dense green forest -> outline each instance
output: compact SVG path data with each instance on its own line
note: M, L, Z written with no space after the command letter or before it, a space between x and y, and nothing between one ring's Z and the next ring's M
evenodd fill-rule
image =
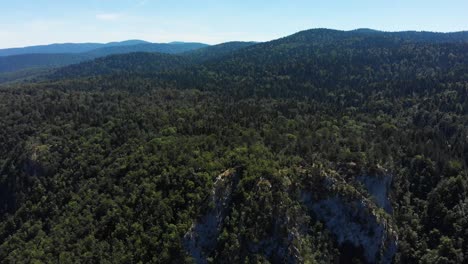
M391 33L368 30L344 31L315 29L266 43L233 43L205 48L177 55L145 53L133 53L106 57L42 73L40 79L0 86L0 263L468 263L468 45L466 33L443 34L426 32Z

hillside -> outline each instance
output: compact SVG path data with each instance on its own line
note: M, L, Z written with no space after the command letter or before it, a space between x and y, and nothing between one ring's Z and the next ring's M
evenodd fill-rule
M8 72L0 73L0 84L12 83L16 82L16 83L32 81L36 81L40 79L43 79L43 76L46 76L51 74L51 69L45 68L30 68L28 69L15 71L13 72Z
M465 218L468 207L468 46L463 33L444 34L425 32L377 32L366 29L351 31L314 29L265 43L229 43L179 54L141 53L118 54L62 68L41 80L0 86L0 172L0 263L51 262L104 263L464 263L468 260L468 223Z
M0 57L0 73L18 71L33 68L52 68L70 65L93 59L115 54L121 54L137 52L155 52L169 54L173 54L182 53L208 46L206 44L196 43L185 43L163 44L154 43L132 44L136 41L128 41L128 42L109 44L104 47L97 48L80 53L76 52L72 47L68 53L66 50L67 46L62 47L60 50L64 49L66 53L58 54L48 53L28 54L16 55Z
M463 32L446 34L425 32L402 32L388 33L376 31L340 31L316 29L297 33L285 38L266 43L236 42L220 44L179 54L187 59L187 63L193 65L189 68L185 67L159 77L159 80L179 83L182 88L187 85L201 89L233 89L238 92L239 79L247 86L246 93L267 94L272 95L301 94L322 96L331 89L340 89L344 86L360 86L361 90L369 89L371 93L377 85L388 85L392 82L413 82L415 76L420 79L441 78L453 71L458 75L464 75L467 63L465 38ZM99 69L82 69L87 72L88 76L99 75ZM64 75L68 68L58 70L64 77L73 78L74 72ZM420 86L413 86L412 89L425 89ZM368 69L363 76L363 68Z
M228 42L220 44L189 51L182 53L181 55L188 57L192 60L199 63L212 60L217 59L224 57L244 48L257 44L256 42Z
M137 74L149 74L167 71L184 67L188 65L189 61L183 57L169 54L155 53L138 52L133 53L113 55L84 62L59 69L48 76L48 78L57 79L76 78L102 75Z
M26 54L22 55L16 55L12 56L0 57L0 73L13 72L30 68L50 68L63 66L78 63L87 60L92 59L92 57L84 54Z
M229 42L184 52L177 54L168 55L153 53L132 53L110 56L60 68L44 77L53 80L57 79L78 78L105 75L132 74L150 74L155 75L162 72L167 72L170 70L178 70L201 64L201 63L222 58L236 51L255 44L251 42Z
M390 33L386 35L382 33L374 34L317 29L298 33L286 38L247 47L218 60L208 61L197 67L174 73L161 77L170 81L177 80L183 87L189 84L203 90L218 89L245 96L259 95L282 96L303 95L322 98L334 90L352 89L367 95L375 93L377 87L393 87L389 92L399 94L410 93L416 90L420 92L432 88L424 86L431 82L438 84L439 79L446 81L454 76L458 79L466 79L468 50L466 43L432 43L403 40L399 37L399 33Z

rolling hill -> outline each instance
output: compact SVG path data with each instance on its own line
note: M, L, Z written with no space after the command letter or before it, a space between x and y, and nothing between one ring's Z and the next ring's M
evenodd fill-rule
M289 93L305 93L310 95L311 89L317 94L319 91L346 86L360 86L363 90L387 83L409 81L415 78L421 79L425 77L436 78L453 71L462 76L467 64L465 36L464 32L447 34L426 32L385 32L364 30L346 31L316 29L301 32L282 39L264 43L238 42L226 43L198 49L180 54L192 66L177 69L160 76L160 80L169 79L172 83L175 79L183 86L188 84L192 86L197 85L201 89L211 86L225 88L238 85L239 80L257 87L255 93L263 92L271 94L277 93L275 86L279 88L290 85L295 87L285 90ZM72 78L80 66L76 65L70 74L66 74L67 67L56 71L66 78ZM94 69L81 69L91 76ZM95 75L99 75L99 67L95 67ZM362 75L363 69L367 69L367 75ZM114 59L110 56L108 64ZM91 65L81 64L87 67ZM253 92L252 88L247 90Z
M257 44L259 44L255 42L229 42L220 44L189 51L180 54L189 58L189 59L198 63L222 58L244 48Z
M110 47L129 46L141 44L146 44L150 42L139 40L126 40L128 41L105 43L107 44L95 43L73 43L55 44L34 46L18 48L0 49L0 56L8 56L26 54L52 54L75 53L82 53L90 51L95 49L102 48Z
M155 52L169 54L177 54L206 47L209 45L198 43L186 43L171 43L167 44L151 43L142 44L127 46L113 47L109 47L97 49L88 52L85 54L95 57L101 57L109 55L118 54L122 54L136 52Z
M252 42L230 42L196 49L176 54L166 55L159 53L132 53L109 56L88 61L81 63L60 68L51 73L47 78L54 79L65 79L70 78L117 74L125 72L135 74L150 74L155 75L163 71L173 70L186 68L190 66L194 66L208 61L220 59L246 47L256 44ZM164 50L169 53L172 48ZM146 50L153 50L151 47ZM186 49L185 46L180 48Z
M114 54L121 54L135 52L155 52L171 54L175 54L197 49L208 46L206 44L196 43L185 43L163 44L153 43L133 44L138 41L129 41L124 42L104 45L106 47L97 48L83 52L76 52L77 49L70 48L71 52L58 54L52 53L40 53L15 55L0 57L0 73L8 72L12 72L20 70L24 70L30 68L48 68L64 66ZM54 50L62 50L66 51L68 46L59 46L62 48Z
M0 73L13 72L33 68L51 68L64 66L81 62L87 60L93 59L93 56L86 54L82 54L76 53L78 54L29 54L15 55L3 57L0 57Z
M159 53L136 52L132 53L112 55L72 65L59 69L50 75L49 78L56 79L77 78L104 75L133 74L153 74L185 67L190 63L187 59L181 56Z
M373 93L377 87L387 87L395 84L395 89L405 88L409 94L417 89L424 92L426 82L450 79L453 75L459 78L466 78L468 59L468 45L456 37L454 43L440 40L453 38L436 35L442 38L429 42L419 42L420 35L403 38L400 33L373 33L354 31L340 31L317 29L298 33L282 39L250 46L216 60L207 61L184 71L169 73L161 78L171 80L178 80L182 87L189 84L200 89L217 89L221 87L223 91L238 93L242 90L244 95L293 95L322 96L332 90L349 88L356 89L363 93ZM401 86L406 82L410 87Z

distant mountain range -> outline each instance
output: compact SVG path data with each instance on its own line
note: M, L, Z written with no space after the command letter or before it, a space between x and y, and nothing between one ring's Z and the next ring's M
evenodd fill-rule
M128 46L136 45L141 44L147 44L151 43L146 41L140 40L125 40L127 41L104 43L65 43L59 44L41 45L24 47L18 48L14 48L0 49L0 56L6 56L26 54L39 53L51 54L52 53L81 53L90 51L95 49L111 47Z
M63 67L58 69L48 77L62 79L80 77L85 77L110 74L123 73L136 73L145 74L156 73L169 70L178 69L188 66L196 65L205 62L222 58L242 49L257 44L254 42L230 42L206 47L175 54L170 54L170 50L166 50L168 54L141 52L134 52L123 54L115 54Z
M42 75L52 72L52 76L62 78L67 78L70 76L87 76L107 73L107 74L124 71L135 72L143 72L147 73L175 68L179 68L184 65L191 65L223 57L243 48L256 44L255 42L231 42L210 46L199 43L179 43L159 44L140 44L128 46L117 46L97 49L84 53L52 54L26 54L0 57L0 83L8 82Z
M54 44L43 46L35 46L22 48L6 49L0 50L0 73L12 72L22 70L33 68L39 68L60 67L114 54L119 54L135 52L156 52L170 54L175 54L189 51L209 46L207 44L199 43L184 43L180 42L174 43L151 43L139 40L130 40L121 42L114 42L106 44L89 43L79 44Z
M140 45L151 45L155 44L160 45L165 45L172 46L179 45L188 47L193 46L197 47L202 46L206 46L206 44L198 43L177 42L173 42L165 44L153 43L147 41L141 40L124 40L126 41L103 43L66 43L58 44L42 45L19 48L0 49L0 57L16 55L27 54L33 54L70 53L82 53L89 52L95 50L102 50L108 48L112 48L117 49L120 47L126 47Z
M25 71L30 76L34 76L34 72L42 74L48 70L84 62L90 64L87 66L96 65L92 60L111 55L125 54L137 52L142 52L172 54L179 54L183 56L186 64L199 63L216 59L232 53L240 49L255 46L256 42L230 42L212 46L201 43L173 42L167 43L152 43L141 40L129 40L120 42L113 42L104 44L96 43L74 43L56 44L18 48L0 49L0 82L10 81L20 79ZM326 45L326 43L334 43L338 40L347 39L353 43L358 39L375 39L383 44L415 42L420 43L459 43L468 42L468 32L439 33L410 31L396 32L386 32L370 29L359 29L347 31L324 29L314 29L293 34L285 39L280 39L272 43L279 43L288 41L309 43L313 47L317 45ZM128 69L128 65L110 63L111 68ZM166 62L173 59L168 57L158 56ZM104 59L97 63L102 67L101 63L108 64ZM132 62L144 55L140 55L132 58ZM58 70L63 74L70 69ZM177 66L181 61L176 57ZM263 44L269 46L271 42ZM121 61L122 57L116 57ZM80 68L86 64L78 66ZM83 71L82 73L93 71ZM363 45L368 42L364 41Z
M417 66L419 61L432 61L434 69L447 71L450 69L460 71L459 66L463 64L463 50L468 39L467 32L451 33L411 32L384 32L361 29L362 30L345 31L322 29L313 29L300 32L284 38L264 43L246 42L230 42L206 47L176 54L131 53L108 56L56 69L50 75L42 75L45 79L58 80L109 75L120 76L144 75L161 80L177 81L180 86L205 87L222 87L237 86L240 79L245 85L266 82L265 86L271 86L267 92L274 92L274 85L281 83L291 83L292 88L287 90L290 94L309 88L297 86L298 82L319 87L328 87L330 82L339 85L360 85L353 76L361 74L362 69L367 69L373 72L368 76L367 83L372 80L376 83L391 76L390 72L402 79L422 75L434 70L428 67ZM403 56L411 66L398 68L387 71L375 67L376 62L399 61ZM341 64L350 64L346 69L341 68ZM248 72L249 79L245 77ZM451 51L452 57L448 57Z

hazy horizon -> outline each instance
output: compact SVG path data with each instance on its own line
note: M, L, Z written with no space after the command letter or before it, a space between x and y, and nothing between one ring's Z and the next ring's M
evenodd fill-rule
M106 42L96 42L91 40L82 42L64 42L44 43L34 44L25 46L7 47L0 47L0 49L8 49L23 48L35 46L59 45L64 44L106 44L123 42L128 41L144 41L150 43L168 44L175 43L200 43L204 44L215 45L235 41L240 41L238 40L229 40L225 42L213 43L207 43L200 41L195 40L191 41L184 41L174 40L166 42L154 42L144 39L120 39L118 40L113 40ZM452 31L442 31L420 30L414 30L388 31L371 28L359 28L348 30L337 29L331 28L311 28L309 29L304 29L299 31L293 32L287 35L278 37L279 38L285 37L302 31L318 29L323 29L343 31L350 31L364 29L374 30L382 32L392 33L399 32L422 32L441 33L445 33L443 34L449 33L468 32L468 30ZM241 40L244 42L265 42L272 41L278 38L272 38L274 39L263 40L265 41L245 40Z
M417 31L454 32L467 30L468 18L465 13L468 8L468 2L457 0L442 2L433 0L427 1L416 0L411 2L399 0L388 2L361 0L350 3L342 0L325 2L298 0L294 2L282 0L272 2L263 0L251 1L244 0L219 2L212 0L193 1L189 0L172 1L156 0L84 0L79 2L69 2L54 0L18 0L20 1L2 3L2 15L0 19L0 49L60 43L105 43L133 39L139 39L159 43L177 41L216 44L231 41L268 41L300 31L315 28L327 28L341 30L349 30L361 28L369 28L385 31Z

